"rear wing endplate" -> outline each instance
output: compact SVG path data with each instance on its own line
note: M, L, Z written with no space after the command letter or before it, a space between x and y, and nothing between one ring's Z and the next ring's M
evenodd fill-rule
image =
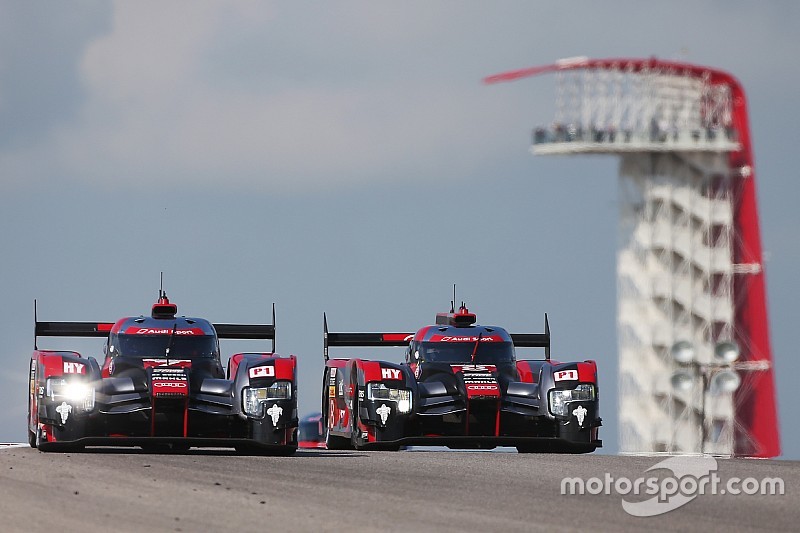
M512 341L516 347L522 347L545 348L545 359L550 360L550 331L548 318L545 312L545 333L537 334L511 334Z

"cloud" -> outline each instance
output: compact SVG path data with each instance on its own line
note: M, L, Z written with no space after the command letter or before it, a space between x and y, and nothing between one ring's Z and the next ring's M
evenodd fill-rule
M511 117L517 111L479 83L481 73L433 76L424 61L412 68L409 59L419 54L413 35L440 31L424 16L417 23L407 12L392 21L391 13L371 10L354 18L351 39L335 39L329 46L310 45L286 26L298 15L277 12L259 2L167 4L152 10L123 1L116 4L110 31L88 44L79 67L86 97L72 121L56 124L34 150L1 155L0 164L29 177L55 175L105 187L239 187L264 190L299 191L395 179L423 178L420 168L458 176L503 145L499 116ZM325 15L309 16L299 33L309 35L324 27ZM49 173L36 165L27 167L33 153L48 154ZM398 65L412 69L401 73L382 64L389 54ZM352 49L368 44L374 46L353 63ZM303 75L293 62L295 52L303 56L308 75ZM377 27L395 28L382 37ZM412 50L398 48L404 40ZM337 23L345 23L340 12Z

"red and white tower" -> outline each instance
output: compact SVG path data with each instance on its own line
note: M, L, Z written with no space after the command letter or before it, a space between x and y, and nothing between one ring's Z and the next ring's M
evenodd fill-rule
M755 175L744 89L732 75L719 70L690 64L652 59L601 59L575 58L487 77L486 83L504 82L546 73L556 73L556 115L552 124L534 129L532 151L536 154L617 154L620 158L620 236L618 256L618 315L620 448L622 452L698 452L771 458L780 454L777 411L766 305L765 281L756 197Z

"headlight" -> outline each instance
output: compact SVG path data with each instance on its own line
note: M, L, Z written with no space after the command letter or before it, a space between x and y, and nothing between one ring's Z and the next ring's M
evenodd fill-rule
M265 403L270 400L283 400L292 398L292 386L291 382L285 381L278 381L268 387L261 387L257 388L251 387L245 387L243 390L243 409L248 416L257 417L264 417L263 407Z
M412 408L412 402L411 391L407 389L399 389L387 388L383 383L369 383L367 386L367 397L369 400L388 401L392 401L397 403L397 410L401 413L409 413Z
M563 390L551 390L549 393L549 404L551 413L555 415L565 416L569 413L568 406L568 402L579 401L591 401L596 399L595 387L590 384L580 384L575 389Z
M47 396L54 401L64 401L85 411L91 411L95 405L95 389L89 384L77 381L60 378L49 378L46 383L46 388Z

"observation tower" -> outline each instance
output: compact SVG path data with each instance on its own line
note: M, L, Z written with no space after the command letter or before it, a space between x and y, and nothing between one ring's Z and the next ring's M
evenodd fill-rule
M780 454L773 367L769 337L764 272L756 196L755 174L744 89L732 75L716 69L657 59L591 59L582 57L486 77L485 83L505 82L548 73L556 75L555 118L550 124L533 129L531 151L538 155L615 154L619 156L620 233L617 260L617 309L620 452L710 453L723 455L773 457Z

